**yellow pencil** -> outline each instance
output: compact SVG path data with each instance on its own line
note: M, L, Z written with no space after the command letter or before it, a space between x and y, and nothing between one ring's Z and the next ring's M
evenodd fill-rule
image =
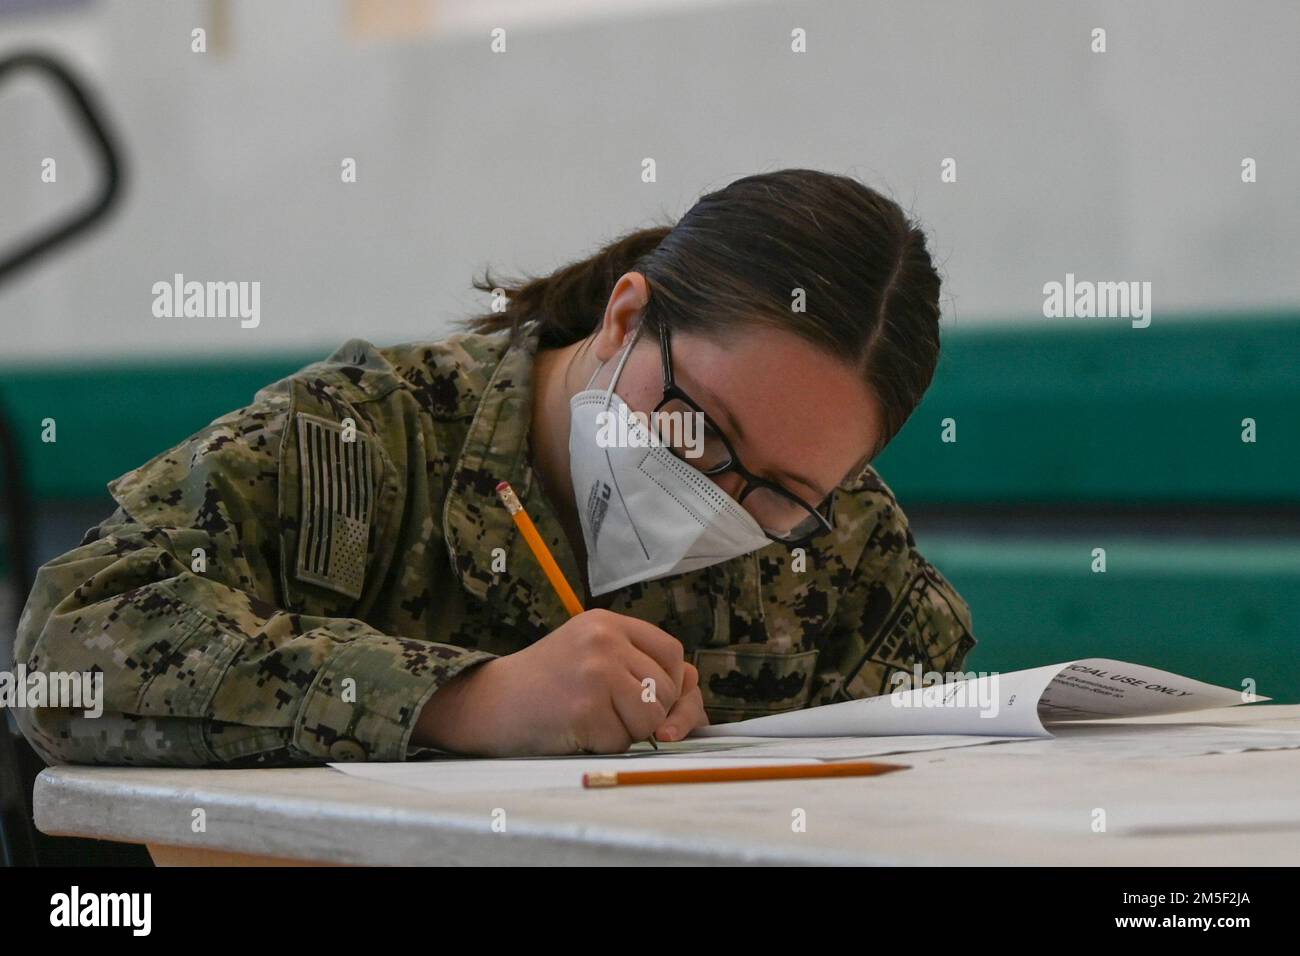
M583 612L584 608L536 528L534 523L508 482L503 480L496 487L496 491L560 599L571 617ZM648 740L657 751L657 743L653 734Z
M801 779L874 775L908 769L909 765L875 762L843 762L813 765L748 766L675 770L599 772L583 774L583 787L588 788L654 784L722 782L775 779Z
M538 532L535 525L510 485L507 481L501 481L496 487L497 492L548 579L560 598L571 617L584 612L583 606Z

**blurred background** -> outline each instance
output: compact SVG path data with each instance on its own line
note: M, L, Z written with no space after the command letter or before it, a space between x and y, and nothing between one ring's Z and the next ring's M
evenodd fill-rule
M701 193L753 172L800 165L853 175L892 196L926 227L945 276L944 356L932 391L878 465L909 513L921 548L971 602L978 645L971 668L1005 670L1095 655L1146 663L1235 688L1247 680L1280 702L1300 702L1300 181L1297 177L1300 7L1283 0L1135 5L1116 2L763 2L742 0L0 0L0 404L5 512L0 547L4 654L32 572L113 509L104 485L354 335L382 344L441 336L487 303L469 284L487 266L507 274L548 272L634 227L678 218ZM1153 318L1147 329L1120 318L1044 319L1043 286L1070 273L1083 280L1151 282ZM261 321L154 318L152 285L179 272L188 279L261 282ZM45 419L57 421L57 443L41 441ZM944 419L955 421L956 442L940 441ZM1106 573L1093 571L1095 548L1105 548ZM655 182L642 181L644 159L655 160Z

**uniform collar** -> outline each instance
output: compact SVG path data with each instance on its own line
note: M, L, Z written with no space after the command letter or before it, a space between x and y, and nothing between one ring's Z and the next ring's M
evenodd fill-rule
M554 510L544 494L528 460L528 433L532 418L534 365L539 340L534 326L526 324L503 354L486 385L452 474L443 512L444 532L454 573L471 595L487 603L494 617L548 633L568 619L568 615L494 490L502 479L511 483L570 583L581 594L582 577Z

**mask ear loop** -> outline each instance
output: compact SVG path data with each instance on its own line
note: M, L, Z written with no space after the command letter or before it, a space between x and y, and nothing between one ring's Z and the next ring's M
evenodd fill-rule
M629 343L625 346L616 366L610 383L605 392L605 407L609 406L614 387L641 333L642 325L638 324ZM584 390L589 389L606 362L601 362L590 378Z
M607 447L604 452L612 483L620 504L628 518L635 536L646 559L650 559L650 553L642 537L636 522L628 509L614 469L609 463L610 453ZM607 410L611 403L614 386L622 371L641 332L641 327L639 323L631 339L619 359L608 387L605 391L604 406ZM603 361L592 376L588 383L588 389L604 364Z

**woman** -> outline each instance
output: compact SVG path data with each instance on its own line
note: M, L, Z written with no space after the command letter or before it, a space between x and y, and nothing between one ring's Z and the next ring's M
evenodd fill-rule
M404 758L428 749L494 755L620 752L639 739L679 740L700 725L882 693L897 670L959 670L973 642L968 606L920 555L894 496L869 465L921 400L938 360L939 281L921 233L892 201L848 178L795 168L741 179L702 198L674 227L639 230L550 276L498 291L502 309L471 321L472 330L441 341L380 348L356 338L108 486L119 507L75 549L42 567L25 611L16 648L29 670L104 672L104 716L35 708L18 714L28 738L50 762L228 765ZM570 619L494 493L499 480L510 481L588 610Z

